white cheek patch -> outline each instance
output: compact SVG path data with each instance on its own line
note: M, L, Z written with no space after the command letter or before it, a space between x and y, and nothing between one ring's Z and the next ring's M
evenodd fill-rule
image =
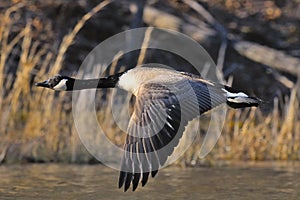
M58 84L53 87L54 90L64 91L67 90L67 84L66 86L67 79L62 79Z

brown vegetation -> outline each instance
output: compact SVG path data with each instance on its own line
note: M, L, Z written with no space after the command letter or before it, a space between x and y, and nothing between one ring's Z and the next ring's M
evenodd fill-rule
M81 144L76 132L72 119L70 96L64 92L59 93L34 87L33 83L44 79L61 71L64 57L69 47L74 41L77 34L83 26L92 16L103 8L109 1L102 2L81 18L69 34L65 35L60 43L57 51L53 51L51 43L52 35L50 28L46 34L41 32L46 31L39 28L40 22L38 18L27 21L25 26L21 27L18 23L18 10L27 5L21 2L10 7L0 14L0 85L2 85L0 96L0 163L4 162L8 163L28 161L41 162L89 162L93 160ZM225 125L221 137L213 150L204 160L211 162L218 160L300 160L300 125L299 100L297 96L297 87L295 83L289 97L285 97L284 103L275 98L273 111L264 116L260 109L232 110L228 111ZM192 165L204 162L198 156L202 137L198 137L199 142L193 145L177 163ZM109 138L118 144L122 143L124 136L118 129L110 126L111 122L107 122L109 131ZM266 18L277 18L282 13L276 10L264 10ZM238 6L234 1L226 1L227 7ZM97 113L100 120L104 120L103 116L107 116L108 110L103 113ZM138 62L142 62L144 55L140 55ZM39 34L50 38L38 38ZM18 61L12 60L17 53ZM11 65L16 63L16 67Z

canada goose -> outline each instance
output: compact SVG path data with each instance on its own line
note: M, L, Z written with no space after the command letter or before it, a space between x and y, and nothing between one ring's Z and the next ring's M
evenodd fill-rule
M43 82L36 83L36 86L44 87L60 91L62 90L67 91L88 89L95 88L112 88L117 87L132 93L136 98L133 112L128 126L127 133L128 133L124 147L124 153L121 165L119 180L119 188L124 186L124 192L132 185L134 191L137 187L140 180L143 187L147 182L149 175L154 177L158 171L159 167L164 165L167 159L172 153L174 149L178 144L186 125L194 118L219 105L226 102L230 107L237 108L256 106L261 102L257 97L250 97L244 93L227 86L211 82L193 74L160 68L139 67L120 73L103 78L83 80L75 79L66 76L58 75ZM162 148L166 146L170 146L167 148Z

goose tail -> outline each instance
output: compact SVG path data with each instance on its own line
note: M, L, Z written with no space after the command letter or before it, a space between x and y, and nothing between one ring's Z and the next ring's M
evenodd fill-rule
M226 104L233 108L242 108L255 106L256 108L261 102L261 100L255 97L253 97L249 96L242 92L236 90L230 87L226 86L225 86L224 90L226 93Z

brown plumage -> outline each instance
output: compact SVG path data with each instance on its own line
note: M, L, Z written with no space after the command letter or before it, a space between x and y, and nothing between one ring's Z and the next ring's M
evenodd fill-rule
M166 69L141 67L143 68L135 68L122 73L99 79L79 80L64 76L58 76L35 85L45 87L56 90L79 90L93 88L101 88L118 87L132 93L136 96L136 100L133 113L128 126L126 140L124 146L124 154L121 163L119 182L119 187L124 186L124 192L132 185L133 192L137 187L140 181L143 187L147 182L150 175L154 177L158 171L166 162L169 156L173 153L174 149L178 144L188 122L220 104L225 103L235 108L255 106L261 101L254 97L250 97L244 93L235 90L229 87L214 83L192 74Z

